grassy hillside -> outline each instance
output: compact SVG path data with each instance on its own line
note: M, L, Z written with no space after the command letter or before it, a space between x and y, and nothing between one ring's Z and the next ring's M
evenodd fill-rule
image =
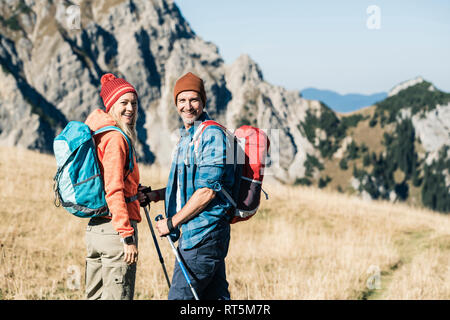
M450 299L450 270L447 265L450 258L450 217L427 210L410 207L405 204L393 204L383 201L364 201L358 198L332 191L300 186L290 187L279 185L268 180L264 185L270 196L268 201L263 200L261 210L252 220L233 226L230 250L227 259L228 277L232 299ZM84 229L88 221L73 217L64 210L53 206L52 179L55 172L54 157L19 149L0 147L0 299L84 299ZM168 291L145 219L139 225L139 257L135 299L166 299ZM167 178L167 172L153 167L141 167L142 183L161 188ZM159 242L171 276L175 259L164 239ZM151 217L162 212L162 204L152 206ZM78 271L81 279L79 289L72 280ZM379 279L379 283L370 280Z

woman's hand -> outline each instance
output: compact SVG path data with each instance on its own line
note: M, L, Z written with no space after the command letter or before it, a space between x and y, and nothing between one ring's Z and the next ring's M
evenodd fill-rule
M136 245L137 244L128 244L124 243L124 261L129 265L130 265L137 262L138 258L138 251Z

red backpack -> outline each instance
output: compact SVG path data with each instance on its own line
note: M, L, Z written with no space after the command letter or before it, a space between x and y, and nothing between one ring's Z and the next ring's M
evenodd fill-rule
M260 202L261 192L263 192L268 200L268 195L262 188L262 184L266 159L270 146L270 142L267 136L261 129L247 125L242 126L235 130L234 134L218 123L212 120L207 120L200 124L193 137L194 149L197 154L198 146L201 135L207 127L213 125L221 128L230 140L228 141L233 141L235 147L233 153L235 169L235 180L233 193L229 194L223 187L221 190L222 194L226 197L233 206L229 211L231 218L230 223L234 223L247 220L253 216L257 212Z

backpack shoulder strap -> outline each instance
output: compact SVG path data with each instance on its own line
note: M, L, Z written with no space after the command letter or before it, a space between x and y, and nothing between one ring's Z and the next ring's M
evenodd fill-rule
M207 127L212 125L217 126L223 130L224 132L226 129L226 128L217 122L213 120L207 120L203 122L197 127L197 128L194 134L192 141L194 141L198 140L201 135Z
M115 126L106 126L104 127L103 127L93 133L93 136L109 131L113 131L111 130L117 131L121 133L125 139L128 145L129 153L129 167L128 165L129 173L131 173L134 169L133 152L133 148L128 137L127 136L121 129Z
M220 128L226 135L228 135L235 136L227 130L224 126L217 122L213 120L207 120L203 122L197 127L197 128L190 143L190 145L194 145L194 152L197 157L198 157L198 150L200 138L206 128L210 126L216 126Z
M194 152L198 158L198 146L201 135L208 126L216 126L220 128L225 134L225 135L229 137L235 142L236 137L236 136L225 127L219 123L213 120L208 120L201 123L194 134L192 141L194 145ZM236 201L234 200L232 195L223 188L219 191L223 194L233 207L237 207ZM234 169L236 173L237 161L236 150L235 148L234 153ZM238 145L234 142L235 147Z
M192 144L193 142L196 151L197 151L198 145L198 141L201 136L206 128L210 126L216 126L220 128L227 136L234 137L234 134L232 133L225 127L219 123L213 120L206 120L199 125L194 134L192 140Z

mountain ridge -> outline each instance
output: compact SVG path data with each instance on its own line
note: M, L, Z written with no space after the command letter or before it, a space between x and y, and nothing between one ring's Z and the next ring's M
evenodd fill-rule
M136 148L139 161L168 167L181 123L173 104L172 88L177 78L190 70L203 78L208 98L206 110L211 116L231 129L244 124L254 125L266 130L272 142L271 164L265 172L283 183L313 184L325 188L332 186L368 197L408 200L409 196L405 189L417 191L413 198L419 203L435 191L426 177L436 180L442 194L439 201L430 199L432 207L439 207L442 212L450 209L449 199L444 195L450 184L449 172L440 170L450 156L443 151L449 144L449 118L450 102L448 94L437 89L426 80L400 85L401 90L370 107L347 115L337 113L320 100L310 100L300 96L298 91L291 91L267 82L260 67L249 55L243 54L231 64L225 64L216 45L202 40L190 27L173 1L160 0L146 1L117 1L105 8L104 2L82 1L80 8L81 16L79 29L68 29L65 15L70 7L66 2L23 0L11 0L0 4L1 19L0 47L0 144L51 152L53 139L69 120L83 121L92 110L101 106L99 94L101 74L109 72L124 77L135 86L139 94L138 141ZM386 153L397 159L385 176L379 175L387 165ZM373 146L360 140L366 135L374 137ZM396 145L410 148L399 153L393 153ZM393 181L394 171L397 178L403 174L406 178ZM351 175L348 170L349 165L355 167ZM405 165L405 161L415 162L412 166ZM360 132L352 137L352 132Z
M312 100L320 100L332 109L337 112L344 113L352 112L361 109L361 108L373 105L377 102L382 100L387 97L387 93L383 92L368 94L351 93L345 94L341 94L335 91L331 90L309 87L301 90L301 94L305 99Z

